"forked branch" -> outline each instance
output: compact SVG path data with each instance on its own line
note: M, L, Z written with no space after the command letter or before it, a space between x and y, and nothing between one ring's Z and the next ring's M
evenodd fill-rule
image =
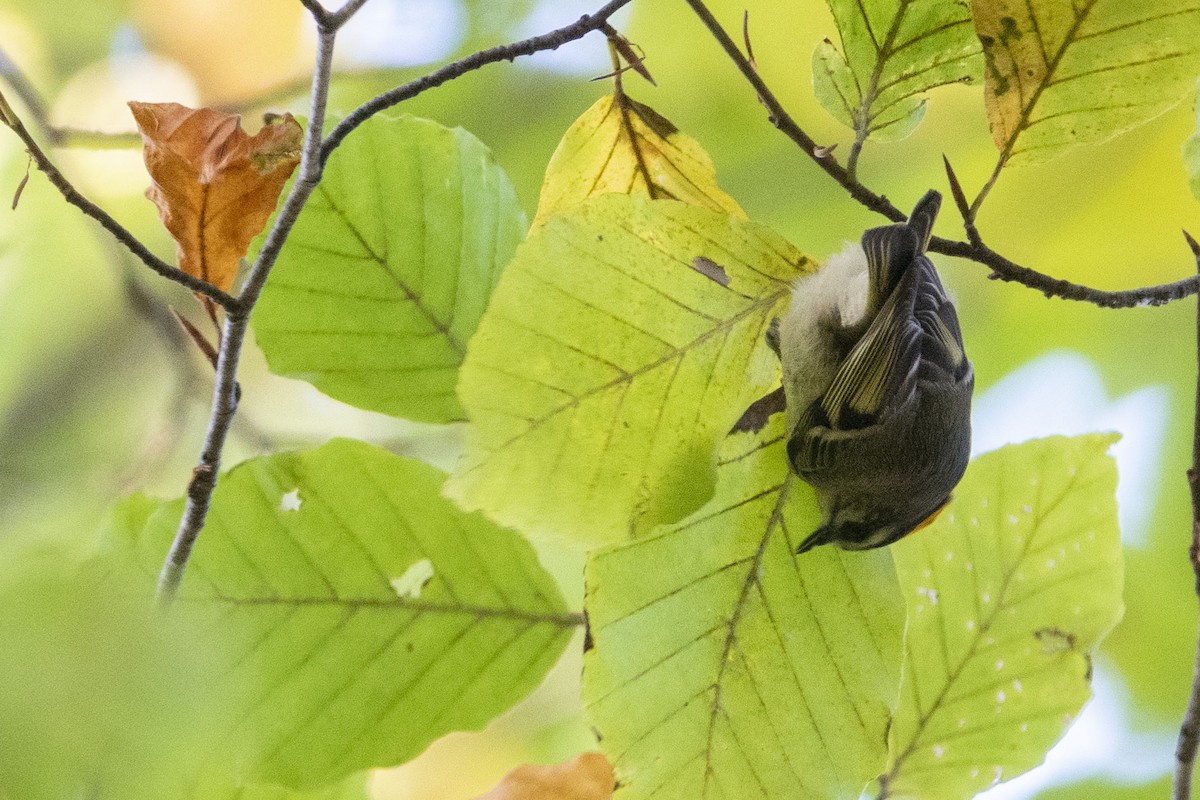
M1200 275L1194 275L1176 282L1127 290L1107 291L1063 280L1016 263L985 245L975 229L972 239L976 209L970 209L963 219L971 222L967 242L933 236L928 247L930 251L970 260L990 268L990 278L1018 283L1041 292L1048 297L1087 302L1104 308L1123 308L1148 305L1160 305L1200 293ZM798 145L804 153L861 205L893 222L903 221L906 216L885 197L873 191L846 168L835 161L830 148L819 146L789 115L754 67L707 7L704 0L685 0L755 91L768 112L770 122Z
M217 363L217 375L209 424L200 458L187 489L185 510L159 578L159 597L168 602L176 595L192 552L205 523L217 483L222 450L238 405L237 372L239 358L251 315L271 271L306 202L320 181L326 161L347 135L374 114L488 64L551 49L606 27L610 16L633 0L611 0L593 15L587 15L571 25L515 43L481 51L368 101L342 120L326 138L322 139L326 104L331 76L333 51L337 32L366 1L350 0L337 12L330 12L317 0L301 0L318 25L319 44L311 91L309 122L297 177L245 281L240 295L226 308L227 312Z

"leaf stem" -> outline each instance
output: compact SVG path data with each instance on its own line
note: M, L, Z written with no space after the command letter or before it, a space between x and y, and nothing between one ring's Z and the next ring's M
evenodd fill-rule
M1191 693L1180 728L1177 744L1172 800L1189 800L1191 796L1192 777L1200 739L1200 640L1198 646ZM1197 382L1193 442L1193 459L1187 477L1191 493L1193 516L1189 557L1195 577L1195 592L1200 599L1200 302L1197 311ZM1196 260L1198 273L1200 271L1200 245L1185 231L1185 236Z
M1171 283L1126 290L1108 291L1066 281L1015 263L979 241L963 241L933 237L928 247L930 251L965 259L990 268L992 279L1018 283L1042 292L1047 297L1086 302L1105 308L1124 308L1148 305L1160 305L1200 293L1200 274ZM893 222L903 221L906 217L885 196L876 193L857 179L848 169L838 164L826 148L819 148L813 140L789 115L702 0L685 0L754 90L768 111L770 122L798 145L810 159L845 190L857 202ZM988 191L1003 167L1001 163L985 187Z
M909 7L909 2L901 2L897 8L883 42L876 47L875 63L866 89L863 93L855 122L855 138L847 159L847 171L852 179L857 179L857 164L864 146L871 132L872 115L871 108L875 103L884 66L893 55L895 41Z
M986 199L996 184L1003 170L1007 163L1007 155L1002 153L989 177L971 204L969 210L969 221L973 224L983 203ZM968 220L967 215L963 219Z

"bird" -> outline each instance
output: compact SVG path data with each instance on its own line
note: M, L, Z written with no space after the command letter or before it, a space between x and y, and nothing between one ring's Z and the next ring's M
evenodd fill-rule
M822 514L822 524L795 548L798 554L828 543L851 551L887 546L930 523L947 505L969 462L974 371L965 351L957 313L926 251L941 201L940 193L931 190L920 199L906 222L870 229L817 272L795 282L789 309L771 325L767 341L780 357L786 409L787 455L791 470L814 488Z

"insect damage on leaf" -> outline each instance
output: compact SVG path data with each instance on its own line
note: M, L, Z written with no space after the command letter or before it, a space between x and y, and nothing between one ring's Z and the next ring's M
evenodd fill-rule
M239 118L211 109L193 109L174 103L129 103L143 140L145 163L153 183L145 194L157 207L164 225L176 241L180 269L227 291L235 279L239 261L246 253L253 237L260 233L275 208L281 190L299 162L303 133L301 126L290 114L281 115L252 137L242 129Z

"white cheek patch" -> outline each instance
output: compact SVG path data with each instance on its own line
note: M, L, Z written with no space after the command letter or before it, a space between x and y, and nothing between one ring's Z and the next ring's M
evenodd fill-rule
M839 253L831 257L821 269L796 281L788 311L780 318L779 341L789 429L794 425L800 413L828 389L837 369L836 350L830 345L831 327L857 323L865 313L869 283L867 258L860 243L850 243Z

